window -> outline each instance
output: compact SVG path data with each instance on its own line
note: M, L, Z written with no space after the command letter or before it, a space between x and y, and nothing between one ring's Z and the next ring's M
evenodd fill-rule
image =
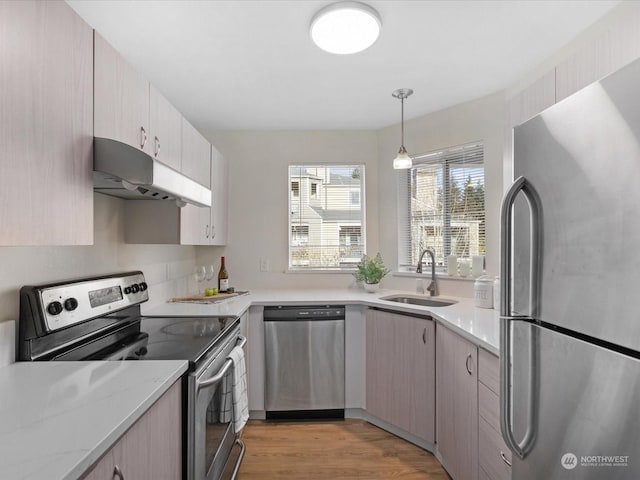
M401 215L399 228L400 262L401 269L415 269L421 250L427 248L434 249L437 266L446 266L446 256L453 254L463 258L485 254L485 201L483 144L471 144L413 157L413 166L401 180L401 203L406 211Z
M289 166L288 182L291 186L292 194L289 201L289 268L293 270L352 270L359 261L365 251L364 200L364 165L314 165L312 166Z

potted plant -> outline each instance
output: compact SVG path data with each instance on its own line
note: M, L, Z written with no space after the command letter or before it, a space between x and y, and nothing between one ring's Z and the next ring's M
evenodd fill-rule
M364 289L371 293L378 290L380 281L390 270L386 268L379 252L378 254L373 258L363 254L362 262L357 265L357 270L353 274L357 281L363 282Z

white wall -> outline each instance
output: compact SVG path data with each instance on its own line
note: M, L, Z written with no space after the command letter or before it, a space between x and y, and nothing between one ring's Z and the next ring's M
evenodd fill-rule
M230 162L230 242L225 249L198 248L198 262L219 264L219 255L226 255L232 284L239 288L302 288L351 286L354 282L349 274L287 273L287 165L299 163L365 163L366 169L367 253L374 254L380 250L387 265L392 268L397 267L397 172L392 169L391 161L399 148L400 131L398 125L378 131L320 131L316 132L282 131L245 132L231 131L203 132ZM405 143L411 154L423 153L440 148L481 140L485 145L487 212L487 262L489 274L497 274L497 219L502 192L502 162L504 99L503 94L496 94L406 122L405 127ZM443 281L440 292L447 294L472 295L469 282ZM387 276L382 286L415 289L415 279ZM259 271L260 258L269 258L271 270L268 274Z
M164 301L168 297L187 293L188 288L193 288L192 273L196 256L194 247L151 245L128 245L124 243L123 224L123 209L126 203L122 200L100 194L94 194L94 246L44 247L0 247L0 322L10 319L17 319L19 312L19 290L22 285L38 284L87 276L121 272L131 270L142 270L150 286L150 300L156 303Z
M198 247L198 262L219 265L219 256L225 254L231 284L237 288L297 288L346 287L352 284L353 277L349 274L286 273L288 262L288 166L292 164L329 164L334 163L365 164L367 251L374 252L378 251L377 150L376 132L370 131L207 131L203 133L229 161L230 176L229 219L229 244L225 249ZM259 270L261 257L269 260L271 271L264 273Z

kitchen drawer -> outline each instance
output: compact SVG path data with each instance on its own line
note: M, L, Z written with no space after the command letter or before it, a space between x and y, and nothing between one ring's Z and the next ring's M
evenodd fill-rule
M499 397L486 386L480 382L478 386L479 408L479 416L485 419L494 430L500 433L500 416Z
M478 372L478 379L496 394L499 394L499 358L483 349L479 349Z
M479 458L480 470L484 472L489 479L494 480L511 480L511 452L507 449L502 440L500 433L496 432L493 428L484 418L479 417ZM502 457L504 456L509 463L509 466Z

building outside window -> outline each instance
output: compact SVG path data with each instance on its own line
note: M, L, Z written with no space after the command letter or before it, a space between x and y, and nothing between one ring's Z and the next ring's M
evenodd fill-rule
M400 217L399 236L401 270L414 270L420 254L425 248L432 248L435 253L437 266L444 267L446 263L446 257L451 254L464 258L485 254L485 208L483 144L471 144L413 157L414 165L401 180L400 189L400 199L404 212Z
M364 165L319 165L303 166L297 165L289 167L288 173L291 190L289 205L289 268L293 270L351 270L359 262L365 251L364 198Z

